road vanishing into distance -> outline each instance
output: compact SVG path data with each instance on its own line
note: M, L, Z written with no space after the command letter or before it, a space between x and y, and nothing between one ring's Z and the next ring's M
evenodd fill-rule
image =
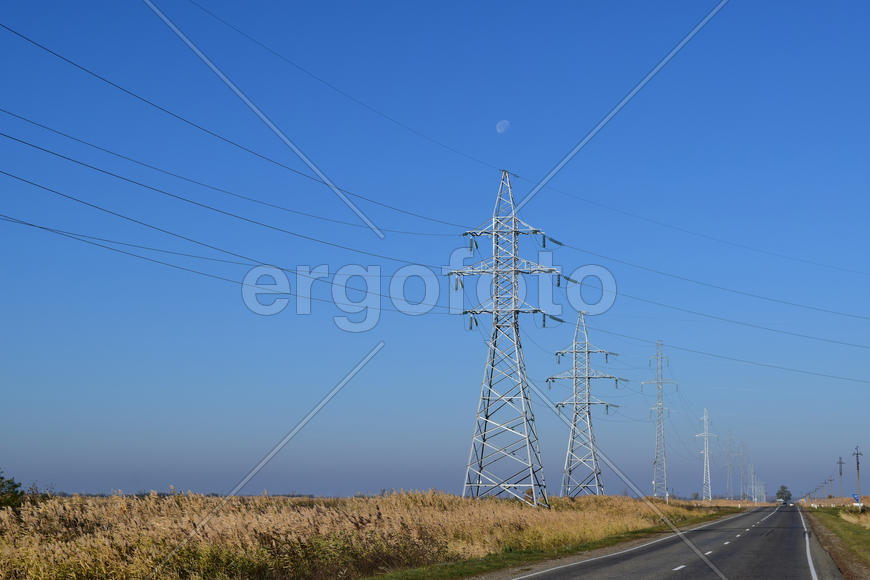
M683 533L722 575L717 574L690 546L676 535L669 536L610 554L517 576L514 580L525 579L544 580L591 579L652 579L659 578L714 579L724 576L730 580L756 579L823 580L843 577L830 557L817 541L803 515L797 507L764 507L721 519Z

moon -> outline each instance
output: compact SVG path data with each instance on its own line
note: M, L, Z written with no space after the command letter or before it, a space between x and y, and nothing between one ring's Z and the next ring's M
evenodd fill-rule
M504 120L504 119L497 122L495 127L498 134L502 134L506 133L510 128L511 124L509 120Z

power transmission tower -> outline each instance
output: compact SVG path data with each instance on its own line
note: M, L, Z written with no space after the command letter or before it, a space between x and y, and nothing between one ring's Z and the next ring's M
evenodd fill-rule
M745 460L745 447L743 442L740 442L739 449L736 455L740 458L738 469L738 481L739 499L743 500L746 499L745 488L746 471Z
M726 498L730 500L733 499L733 461L734 457L733 444L733 440L731 435L729 432L728 439L727 464L726 475Z
M757 482L753 464L749 464L747 468L748 476L748 495L747 499L756 503L757 503Z
M860 458L864 455L860 450L858 445L856 445L855 450L852 454L856 459L856 463L857 481L859 504L861 503L861 499L862 497L861 493L860 474Z
M657 403L653 409L656 413L656 442L654 463L653 490L654 497L663 497L669 502L669 491L667 479L667 469L664 430L664 414L666 409L664 405L664 385L669 384L677 385L677 382L663 379L663 366L670 363L662 353L663 343L659 340L656 344L656 355L650 358L656 362L656 379L652 381L645 381L641 384L655 384L657 388Z
M703 418L704 432L695 436L702 437L704 441L704 448L702 452L704 456L704 466L703 481L702 500L712 500L712 492L709 451L709 438L717 436L709 432L709 416L708 409L705 408Z
M845 463L843 460L842 456L840 456L837 462L839 469L839 475L840 487L841 491L840 498L844 497L843 480L843 466Z
M538 439L531 404L528 381L519 333L519 314L542 312L524 303L519 296L519 283L521 274L555 274L558 270L534 263L518 256L520 235L544 234L517 218L508 171L502 171L498 193L491 222L484 227L466 233L474 246L478 237L490 236L492 240L492 257L453 272L461 282L463 276L492 276L491 298L486 302L464 313L471 314L471 323L476 325L476 316L483 313L492 314L492 326L487 359L462 495L476 498L494 496L509 496L535 506L549 507Z
M573 391L571 399L557 404L559 408L568 407L573 411L568 445L562 479L561 494L568 497L574 497L587 494L594 495L604 495L605 491L601 478L601 472L592 424L591 411L593 405L604 405L606 410L617 405L606 403L592 396L591 391L591 381L601 379L613 379L618 386L619 378L591 369L591 358L593 354L604 355L606 363L609 356L617 354L593 346L589 341L584 312L579 312L571 347L556 352L557 361L563 356L572 355L572 369L547 379L549 384L557 380L572 380Z

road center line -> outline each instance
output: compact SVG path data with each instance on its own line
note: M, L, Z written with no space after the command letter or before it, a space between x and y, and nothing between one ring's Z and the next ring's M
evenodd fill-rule
M726 545L730 544L730 541L726 541L725 540L724 545Z
M742 534L738 534L735 536L739 538L741 535Z
M709 555L713 553L712 549L711 551L709 551L705 552L705 555Z
M681 565L673 569L673 571L677 571L682 569L686 567L686 565Z
M513 578L513 580L523 580L558 570L581 565L591 562L616 556L635 551L658 543L677 538L677 535L669 535L664 537L636 546L615 552L549 568ZM756 508L747 512L742 512L709 522L686 530L686 532L693 532L746 515L750 514L760 508Z

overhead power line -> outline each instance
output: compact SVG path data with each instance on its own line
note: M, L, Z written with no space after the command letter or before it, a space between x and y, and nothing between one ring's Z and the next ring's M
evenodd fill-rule
M185 202L211 210L240 220L308 240L354 252L408 264L416 264L416 262L363 250L296 232L218 208L141 182L81 161L16 137L0 132L0 136L90 169ZM620 293L626 298L719 321L780 334L857 348L870 349L870 346L807 334L783 330L680 307L628 294ZM571 248L575 247L553 239L556 244Z
M166 108L149 99L138 94L81 65L40 43L0 22L0 27L31 44L83 72L136 99L180 121L209 135L259 158L300 176L321 184L327 185L323 180L292 167L248 147ZM337 188L343 193L395 211L423 219L452 226L464 228L463 225L403 209L341 188Z
M560 194L607 210L616 213L689 235L705 239L738 248L796 262L827 268L844 272L870 276L870 272L795 256L769 250L701 232L695 231L685 227L669 223L619 208L551 186L547 186L548 189ZM521 176L517 176L521 181L533 182L532 180Z
M864 349L870 349L870 345L856 343L796 332L789 331L721 316L668 304L619 292L618 295L622 297L697 316L741 326L779 334L845 346Z
M322 183L318 178L297 170L225 137L155 103L79 64L0 22L0 27L82 71L139 100L165 113L236 147L308 179ZM848 313L771 297L693 279L596 253L552 239L556 243L585 253L676 279L732 293L767 301L842 316L870 320L870 316ZM465 228L464 225L411 211L342 189L344 193L397 212L437 223Z
M352 102L412 134L441 148L490 169L501 169L495 165L435 138L375 107L315 73L257 38L194 0L187 0L210 17L297 70L312 79ZM603 203L597 200L578 195L547 184L546 189L600 208L658 226L696 237L737 248L778 258L830 269L868 276L869 272L782 253L693 230L682 226L669 223ZM537 181L512 171L513 176L523 181L533 184Z
M365 251L295 232L217 208L143 183L78 160L19 138L0 132L1 136L88 168L163 194L221 213L271 229L277 229L281 232L360 253L374 255ZM621 293L626 298L729 323L781 334L847 346L868 349L870 346L795 332L783 330L680 307L627 294ZM27 122L106 152L181 179L238 197L269 205L271 204L203 183L121 155L99 146L94 145L1 108L0 111ZM700 284L755 297L761 296L743 291L729 289L656 270L594 253L555 239L550 238L553 243L562 246L661 274ZM816 310L820 308L783 300L761 297L794 306L799 306ZM841 315L870 319L859 315L822 309L823 311ZM409 263L414 263L407 260L377 254L376 257ZM365 227L360 224L345 223L349 225ZM274 206L283 209L287 209L280 206Z
M360 249L300 233L254 219L176 194L164 189L158 188L81 161L16 137L0 132L0 136L68 161L98 172L181 201L230 217L298 238L360 254L411 265L427 265L414 261ZM438 266L428 265L432 267Z
M434 138L400 121L394 117L350 94L304 67L293 60L267 45L193 0L188 1L209 16L296 69L312 79L347 99L401 128L431 143L483 166L499 171L502 168L460 150Z
M229 278L146 256L94 241L86 236L82 236L43 226L0 213L0 220L25 226L51 233L86 244L160 265L212 279L227 282L237 286L246 286L259 289L258 286ZM345 304L328 299L311 296L306 296L306 299L333 304L352 306L352 304ZM294 296L299 296L289 287L286 294ZM385 308L384 310L399 311L395 309Z
M0 214L0 220L18 224L25 225L70 237L81 238L114 245L118 245L155 252L208 261L237 265L242 265L250 267L256 264L250 261L231 260L194 254L172 250L116 240L75 232L39 225L6 215Z
M259 199L201 181L154 165L90 142L8 110L0 107L1 112L27 123L81 144L124 160L178 179L231 196L275 209L298 215L332 223L359 228L368 229L365 224L341 220L298 210ZM458 233L422 232L385 228L379 228L384 231L406 235L442 237L455 237Z
M220 253L250 261L256 264L268 264L282 271L311 279L315 282L325 283L335 286L335 281L301 273L289 268L277 266L270 262L228 250L152 224L93 203L5 171L0 168L0 175L4 175L69 200L118 218L176 238ZM363 293L369 292L380 297L391 298L390 296L382 293L345 285L347 289ZM448 306L429 303L423 303L423 305L450 311ZM51 229L43 226L41 229L47 230Z
M0 221L22 225L53 234L156 264L210 278L232 283L238 285L261 289L261 287L215 274L146 256L111 246L106 244L116 244L159 252L167 253L192 258L218 261L233 264L252 266L252 263L223 260L129 243L121 242L88 235L74 233L34 223L0 213ZM142 224L185 240L221 251L230 255L237 255L251 262L256 262L253 258L245 257L165 230L137 221ZM272 266L281 271L328 284L335 285L334 281L304 274L288 268ZM341 302L333 299L320 298L308 295L306 299L333 304L340 306L358 306L358 304ZM347 289L363 293L368 292L379 297L390 298L388 295L348 286ZM380 306L380 311L403 312L398 309ZM442 305L426 303L425 306L432 306L436 308L448 308ZM299 296L288 288L287 295ZM450 314L450 312L433 312L437 314Z
M4 171L0 170L0 174L4 175L125 220L202 247L259 264L264 264L268 262L224 249L165 229L63 193ZM35 224L6 215L0 214L5 220L52 233L147 261L211 278L218 279L238 285L238 281L140 255L102 244L86 238L100 239L93 236L81 236L53 228ZM790 372L853 382L870 383L870 380L859 379L811 371L756 361L668 344L670 348L739 363L775 369ZM656 341L610 331L595 327L595 331L654 345ZM292 269L274 266L281 271L306 277L327 284L334 285L333 281L299 273ZM312 301L331 302L331 300L312 297ZM447 309L446 305L426 304L436 308ZM348 289L364 293L368 290L348 287ZM373 293L378 296L389 298L389 296L381 293ZM439 312L436 314L449 314L449 312ZM529 338L528 332L523 331L524 335ZM383 308L388 311L395 311L395 309Z
M359 253L408 264L416 264L414 262L381 254L377 254L295 232L257 220L252 219L164 190L78 160L19 138L0 132L0 136L93 170L159 193L247 222L309 240ZM634 300L719 321L780 334L857 348L870 349L870 346L807 334L783 330L680 307L624 293L619 293L623 297ZM556 244L571 248L575 247L553 239Z
M775 303L846 317L866 320L870 320L870 316L834 310L777 298L752 292L737 289L699 280L653 268L599 253L557 240L549 236L548 240L558 245L600 258L659 275L686 282L735 294Z
M865 384L870 384L870 380L813 371L769 363L756 361L680 346L668 343L668 348L715 358L756 366L796 373L820 377ZM594 330L608 334L648 344L654 344L657 342L652 340L606 330L599 328L594 328Z

